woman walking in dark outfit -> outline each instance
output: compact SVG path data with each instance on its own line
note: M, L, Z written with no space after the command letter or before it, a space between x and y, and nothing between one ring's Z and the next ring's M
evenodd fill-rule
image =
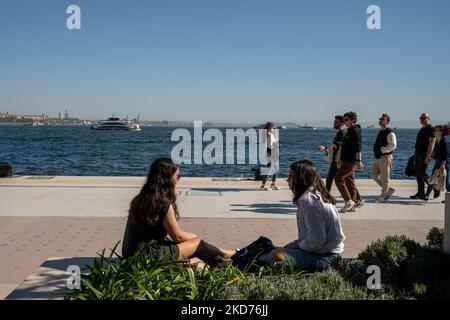
M439 125L434 127L434 134L438 142L437 143L434 149L434 154L433 159L435 160L435 164L433 170L433 174L438 170L445 170L446 173L445 188L447 192L450 192L450 178L449 174L450 168L450 143L447 138L450 130L448 126L444 125ZM434 197L435 199L439 197L441 193L440 190L436 190L436 184L428 185L427 191L425 196L428 200L434 188Z
M229 259L236 252L218 248L205 242L194 233L183 231L178 224L179 214L176 202L176 193L175 188L181 176L178 166L170 159L160 158L153 162L149 171L146 182L137 196L132 200L123 241L122 254L125 259L135 254L140 244L144 243L145 251L151 257L163 260L185 259L195 257L212 261L216 258ZM169 240L166 235L171 236Z

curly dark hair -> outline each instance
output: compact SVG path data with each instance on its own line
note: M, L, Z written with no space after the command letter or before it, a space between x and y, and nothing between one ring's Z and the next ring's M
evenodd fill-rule
M294 162L290 166L290 174L288 180L289 180L291 189L294 194L293 203L296 204L299 199L306 191L310 190L314 192L317 191L321 195L324 202L333 204L333 205L337 204L335 198L327 191L316 166L314 163L308 160L302 160Z
M172 177L176 172L179 166L170 159L166 158L159 158L152 163L145 183L139 193L131 202L129 212L129 218L134 221L154 225L158 220L159 214L165 203L170 203L174 209L176 218L179 219L178 209L176 203L176 192L172 181Z
M356 123L358 118L357 119L357 114L355 112L351 111L349 112L348 112L344 114L344 118L347 118L351 120L355 123Z

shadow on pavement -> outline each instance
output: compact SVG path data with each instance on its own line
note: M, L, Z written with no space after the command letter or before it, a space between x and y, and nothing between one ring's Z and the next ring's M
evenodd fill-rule
M22 284L6 297L7 300L25 300L32 299L43 300L64 299L64 296L70 291L67 287L68 278L72 275L66 272L69 266L75 265L80 268L81 275L88 271L86 265L93 265L94 257L75 257L73 258L58 258L45 261L39 268L35 270L33 274L28 277Z
M247 205L239 204L230 204L231 207L236 207L230 211L241 212L249 212L269 214L283 214L296 215L296 207L292 203L288 204L282 203L275 203L271 204L265 203L256 203Z

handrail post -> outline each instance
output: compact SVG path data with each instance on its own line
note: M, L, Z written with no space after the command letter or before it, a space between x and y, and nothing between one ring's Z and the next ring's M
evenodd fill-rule
M450 192L447 192L445 196L445 211L444 232L444 251L445 253L450 255Z

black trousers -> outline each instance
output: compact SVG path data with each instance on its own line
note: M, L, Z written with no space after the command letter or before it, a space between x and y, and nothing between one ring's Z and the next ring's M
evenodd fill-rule
M330 193L332 186L333 182L338 171L339 170L337 166L336 161L332 161L330 165L329 171L326 178L326 188ZM356 189L357 196L357 200L361 200L361 197L358 189Z
M417 182L418 190L418 195L420 195L424 196L425 194L425 185L426 181L429 177L427 173L427 170L428 166L425 162L426 156L424 155L419 154L415 154L415 173Z

